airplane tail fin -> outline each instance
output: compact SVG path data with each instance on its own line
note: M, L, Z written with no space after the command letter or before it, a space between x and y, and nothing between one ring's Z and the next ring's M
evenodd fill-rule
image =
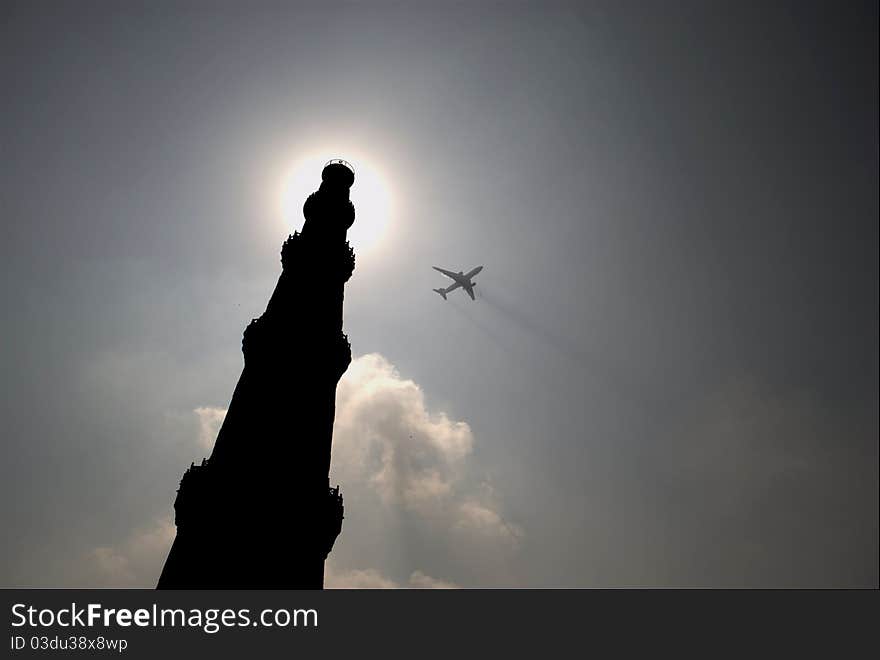
M441 297L445 300L447 300L446 293L445 289L440 288L442 289L433 289L433 291L434 291L441 295Z

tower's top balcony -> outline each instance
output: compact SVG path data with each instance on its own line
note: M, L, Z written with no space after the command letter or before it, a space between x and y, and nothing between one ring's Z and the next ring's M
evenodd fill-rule
M332 159L325 164L322 173L322 181L326 182L332 185L342 185L348 188L352 186L354 181L354 168L350 163L342 159Z

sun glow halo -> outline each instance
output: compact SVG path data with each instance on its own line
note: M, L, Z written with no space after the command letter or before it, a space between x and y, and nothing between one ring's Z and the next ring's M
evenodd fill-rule
M299 159L288 171L282 181L282 217L289 232L300 229L304 220L302 210L305 199L319 188L322 168L332 158L344 158L355 168L355 180L351 190L351 199L355 207L355 222L348 232L349 241L359 254L367 253L378 247L390 223L391 203L389 190L380 171L365 159L348 158L345 154L319 154Z

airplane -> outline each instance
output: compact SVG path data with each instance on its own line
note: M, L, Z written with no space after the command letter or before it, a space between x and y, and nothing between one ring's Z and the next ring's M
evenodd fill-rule
M474 289L476 284L470 280L483 269L483 266L479 266L473 269L466 274L461 271L457 273L434 266L431 267L452 279L454 283L445 289L441 288L432 290L437 293L447 301L447 294L452 291L458 288L463 288L469 295L472 300L475 300Z

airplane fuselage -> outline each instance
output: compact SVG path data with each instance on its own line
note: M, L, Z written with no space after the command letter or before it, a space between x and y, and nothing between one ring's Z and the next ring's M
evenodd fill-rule
M475 299L474 288L476 285L472 280L483 268L483 266L479 266L466 273L462 271L456 272L450 271L433 265L434 269L453 280L453 284L446 288L433 289L445 300L448 293L458 288L464 289L468 294L472 300Z

